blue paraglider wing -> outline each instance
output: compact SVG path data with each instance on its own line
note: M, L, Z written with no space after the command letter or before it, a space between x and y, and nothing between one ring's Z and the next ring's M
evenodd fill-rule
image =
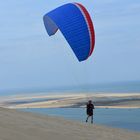
M66 4L55 9L46 14L43 18L45 27L49 36L53 35L57 32L58 28L62 33L72 49L79 61L83 61L87 59L92 53L94 48L95 40L94 28L93 27L92 21L89 14L85 8L85 7L78 3L68 3L70 4Z

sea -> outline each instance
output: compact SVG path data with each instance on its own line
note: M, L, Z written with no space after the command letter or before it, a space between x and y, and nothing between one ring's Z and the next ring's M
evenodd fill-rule
M64 94L68 93L90 93L88 94L97 93L140 93L140 81L124 81L122 82L116 82L108 83L92 84L83 85L71 86L53 87L38 87L27 88L22 89L24 88L5 89L1 89L0 87L0 96L18 95L22 95L22 94L26 95L31 94L36 94L40 93L49 94L47 95L51 94L60 93Z
M96 124L103 125L116 128L121 128L140 132L140 109L120 109L102 108L96 108L94 111L94 121L93 125ZM84 123L85 123L86 119L86 109L84 108L35 108L31 109L19 109L26 112L30 112L37 113L45 115L62 117L66 119L77 121ZM88 123L90 123L90 118L89 121Z

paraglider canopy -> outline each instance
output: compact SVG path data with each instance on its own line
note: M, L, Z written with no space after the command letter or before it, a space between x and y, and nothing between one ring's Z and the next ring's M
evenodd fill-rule
M95 42L95 36L94 29L92 21L88 12L84 6L78 3L68 3L57 8L44 15L43 19L45 27L49 36L53 35L57 32L58 28L60 30L72 49L74 53L79 61L83 61L87 59L92 53L94 48Z

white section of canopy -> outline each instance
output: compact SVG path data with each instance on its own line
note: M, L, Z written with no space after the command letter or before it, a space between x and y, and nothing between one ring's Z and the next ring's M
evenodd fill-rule
M53 35L57 32L58 28L56 24L46 15L45 15L43 19L44 19L44 24L46 28L47 32L49 36Z

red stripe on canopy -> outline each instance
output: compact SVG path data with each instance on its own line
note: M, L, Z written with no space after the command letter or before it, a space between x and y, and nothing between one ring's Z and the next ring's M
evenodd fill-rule
M91 40L90 45L91 43L90 47L90 51L88 57L91 55L94 49L95 41L95 34L94 30L93 23L89 14L85 7L81 4L77 3L74 4L77 4L79 6L85 15L86 18L88 22L87 25L88 23L89 31L91 36Z

